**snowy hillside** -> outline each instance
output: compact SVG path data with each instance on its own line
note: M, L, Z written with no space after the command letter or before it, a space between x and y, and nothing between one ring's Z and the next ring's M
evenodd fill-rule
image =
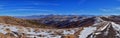
M8 38L6 37L13 38L120 38L120 22L119 17L107 16L98 16L94 17L92 17L81 19L83 20L79 22L70 22L73 23L73 24L68 27L74 26L74 23L77 24L76 26L75 24L75 27L69 28L60 28L62 29L55 28L57 29L53 28L50 29L46 28L39 28L27 27L16 25L1 23L0 24L0 38ZM79 21L78 19L77 21ZM62 23L61 21L60 23ZM117 20L114 20L115 19Z

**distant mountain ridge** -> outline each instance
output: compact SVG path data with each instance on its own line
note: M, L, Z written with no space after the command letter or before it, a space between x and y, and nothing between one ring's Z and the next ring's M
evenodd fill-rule
M44 31L49 33L48 34L48 36L47 35L44 37L49 37L50 38L49 35L55 35L53 34L58 35L63 37L60 38L62 38L66 36L68 36L72 34L73 38L77 38L75 37L80 38L120 38L120 16L110 15L112 16L50 16L42 18L32 19L26 19L13 17L5 16L1 16L0 19L0 23L5 23L0 25L4 26L6 24L16 25L20 26L19 25L24 27L25 28L29 27L33 28L34 26L35 28L44 29L39 31L39 32L34 31L32 30L34 29L30 29L33 31L29 31L28 30L28 34L31 35L33 35L35 37L42 37L36 34L41 33ZM63 32L61 32L57 30L61 30ZM51 31L53 33L51 34L49 34ZM54 29L54 31L53 31L50 29ZM22 34L20 32L16 32L18 33ZM71 29L73 30L68 30L67 29ZM14 29L11 29L12 27L10 29L12 30ZM27 32L25 33L26 35L27 33ZM6 26L9 27L11 26ZM64 31L66 30L67 30L68 31ZM45 34L40 34L43 35ZM3 28L2 30L4 30ZM63 36L64 34L65 36ZM48 30L45 30L46 29Z
M45 18L55 16L62 16L60 17L64 16L62 17L67 16L82 16L86 17L90 16L88 17L94 16L96 15L33 15L29 16L13 16L17 18L28 19L34 19Z
M44 24L48 26L51 26L55 28L71 28L83 26L88 26L92 25L97 21L95 20L99 20L95 18L99 18L104 20L107 21L112 21L117 22L115 21L114 20L113 18L118 18L118 19L116 19L118 21L117 24L119 22L119 17L119 16L112 15L110 16L101 16L87 15L37 15L35 16L36 15L32 16L21 17L21 19L25 19L30 20L35 22ZM15 17L18 18L20 17ZM29 19L29 17L30 17L30 18Z

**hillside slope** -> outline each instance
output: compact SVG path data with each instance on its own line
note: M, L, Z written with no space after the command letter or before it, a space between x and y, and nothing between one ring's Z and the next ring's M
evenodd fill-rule
M14 20L16 19L12 17L13 18L9 17L1 17L0 20L1 18L0 22L1 20L0 27L0 36L4 36L7 37L9 36L13 38L15 37L16 38L20 38L18 37L23 38L120 38L120 22L119 20L120 16L94 16L94 17L82 18L76 21L77 20L71 21L69 21L64 22L64 20L53 21L56 19L53 18L54 20L49 19L47 19L48 23L49 21L50 20L55 22L53 22L52 21L53 25L45 24L44 22L45 22L47 21L43 21L43 25L44 23L46 26L48 28L43 28L37 27L39 28L32 28L36 26L31 26L33 25L32 24L34 25L34 23L37 25L36 23L41 24L41 23L37 22L32 19L33 20L18 19L16 18L18 20ZM62 26L57 27L54 24L59 24L57 25L62 24L64 25L61 27ZM13 22L13 23L9 23L9 20L12 20ZM24 26L20 24L25 24L29 26ZM41 18L43 19L41 20L46 20L46 19ZM28 23L29 23L31 24L30 27ZM1 21L3 20L8 20L6 21ZM14 24L14 22L18 22L17 23ZM53 29L48 29L50 27ZM19 23L19 22L23 22L24 23ZM63 18L66 19L68 20L67 18ZM63 23L66 23L67 22L68 23L66 24ZM26 21L27 23L27 24L25 23ZM54 23L57 22L59 23ZM39 20L38 18L37 20ZM68 19L70 20L72 19ZM32 21L32 23L30 22ZM18 23L18 26L17 24ZM58 29L59 28L61 29Z
M32 21L23 19L11 17L9 16L0 16L0 23L8 24L21 26L28 27L42 27L40 28L45 27L45 26L46 25L42 24Z

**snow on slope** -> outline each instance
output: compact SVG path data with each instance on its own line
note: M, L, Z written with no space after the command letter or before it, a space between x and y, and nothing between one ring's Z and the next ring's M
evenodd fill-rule
M105 25L101 25L103 26L99 28L98 31L102 31L108 27L110 23L109 22L105 22L104 21Z
M115 27L113 28L119 31L120 31L120 25L113 22L111 22L113 27Z
M120 25L113 22L107 22L103 25L100 26L102 27L96 28L98 29L93 32L94 33L89 34L89 36L87 37L92 38L120 38Z
M59 30L58 29L54 29L54 30L52 29L52 30L49 29L49 30L48 29L46 30L46 29L39 29L39 31L35 31L35 29L32 28L28 28L28 27L11 26L12 25L2 24L2 23L0 23L0 33L7 34L9 32L12 33L13 30L13 31L18 33L21 34L22 33L28 34L29 36L26 37L38 37L38 38L61 38L63 36L56 34L55 32L58 32L61 33L62 35L69 35L69 34L74 34L77 30L81 30L78 27L77 29L73 28L69 30L66 30L66 29L59 29ZM108 22L108 21L105 21L101 19L100 17L95 18L96 21L95 22L94 25L88 27L83 27L83 30L82 31L80 31L80 35L78 35L79 36L79 38L87 38L88 36L91 36L89 38L95 38L96 36L100 34L103 34L103 36L107 36L109 32L110 33L110 31L109 31L112 26L113 27L112 30L115 30L116 34L115 36L120 37L120 25L119 24L117 24L115 22ZM43 35L42 37L40 37L36 35ZM17 37L17 35L13 33ZM6 30L6 29L9 29L9 30ZM106 29L108 29L106 30ZM55 35L56 34L56 35ZM114 35L113 36L114 36ZM44 37L43 37L44 36Z
M61 38L63 34L64 35L68 35L73 34L78 30L79 30L79 28L65 29L56 29L58 30L54 29L40 29L40 28L36 31L35 32L36 29L35 28L25 27L17 26L13 25L15 26L11 25L5 24L0 23L0 33L1 33L5 34L10 33L14 34L14 36L19 37L17 35L12 32L15 32L19 34L22 34L23 33L27 35L26 37L30 37L30 38L34 37L38 37L42 38L42 37L47 38ZM62 35L56 34L60 32ZM41 37L39 35L43 35ZM9 29L9 30L8 31L8 29Z
M95 19L94 25L92 26L95 26L103 22L106 22L99 17L97 17L93 19Z
M115 33L117 33L116 36L120 37L120 25L113 22L111 22L113 27L117 32Z
M79 38L86 38L89 34L93 33L96 29L96 27L85 27L83 31L82 29L82 32L80 32Z
M89 27L85 27L84 30L81 31L79 37L80 38L86 38L91 34L95 32L96 30L101 31L103 31L106 27L107 29L107 27L109 24L110 23L103 20L99 17L96 17L95 20L96 20L94 24L93 25ZM101 26L102 22L103 24L104 22L103 27L101 27L98 29L97 30L98 26ZM98 33L94 33L96 34L100 34L100 32L96 32ZM93 26L93 27L92 28L92 26Z

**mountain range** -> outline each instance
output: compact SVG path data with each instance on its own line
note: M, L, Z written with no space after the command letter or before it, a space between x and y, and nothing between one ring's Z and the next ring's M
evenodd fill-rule
M37 38L39 37L50 38L54 37L55 38L59 38L57 37L62 38L120 38L120 16L118 15L102 16L86 15L87 16L83 15L40 15L38 16L32 16L16 17L4 16L0 16L0 23L2 23L0 27L1 27L0 29L3 30L5 30L1 28L6 28L1 26L5 26L4 25L8 27L10 27L10 32L11 30L10 34L16 32L14 33L18 33L17 34L13 34L13 36L17 38L20 37L21 34L23 33L27 36L24 37L28 38L26 37L28 36L32 36ZM17 28L18 27L20 28L21 27L23 28L24 26L25 29L22 30L32 30L30 31L22 32L18 32L20 29ZM16 28L18 29L17 30L18 31L13 31L15 30L13 29L11 29L11 28L14 28L12 27L9 26L11 26L14 26L15 29ZM4 31L2 31L0 31L0 33L7 34L2 32ZM40 29L37 31L35 31L35 29ZM9 25L5 25L8 24L10 25L8 26ZM29 26L29 29L26 28L28 28ZM33 37L28 37L31 38ZM44 32L46 33L43 33ZM44 34L41 34L42 33Z

